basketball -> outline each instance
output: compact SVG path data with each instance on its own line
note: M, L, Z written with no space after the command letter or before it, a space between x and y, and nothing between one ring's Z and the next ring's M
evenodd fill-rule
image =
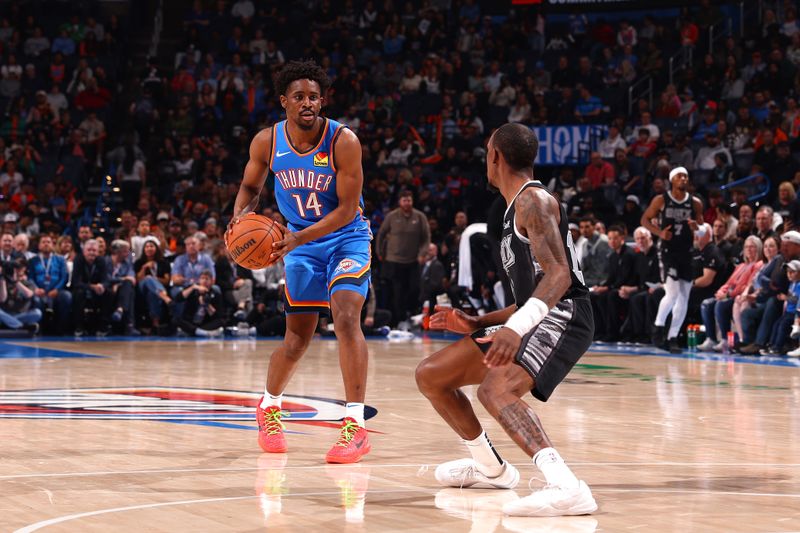
M282 240L283 236L282 232L272 219L253 213L249 213L239 219L225 235L225 243L234 261L241 266L253 270L264 268L271 264L270 258L273 243Z

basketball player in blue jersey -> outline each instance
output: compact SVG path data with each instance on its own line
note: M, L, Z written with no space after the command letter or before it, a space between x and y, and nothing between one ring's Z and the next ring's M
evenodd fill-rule
M545 401L591 344L595 332L591 305L574 250L565 209L540 182L534 179L533 162L538 152L538 141L531 129L519 124L505 124L494 132L487 145L487 170L489 183L500 191L507 203L500 245L502 263L511 284L514 302L511 306L479 317L472 317L454 309L439 309L431 318L431 329L445 329L469 335L422 361L415 372L418 386L436 410L462 439L472 457L443 463L436 468L435 477L443 485L463 488L479 485L502 489L514 489L521 475L513 465L503 460L488 438L461 387L478 384L477 398L520 448L530 457L546 478L547 486L529 496L504 504L503 512L512 516L549 516L590 514L598 508L588 486L577 478L554 448L535 413L521 397L529 391L538 400Z
M285 261L286 332L282 345L271 354L264 396L257 407L258 441L264 452L281 453L288 450L281 418L287 415L281 410L282 394L315 332L320 311L331 312L339 345L339 356L347 404L339 439L325 456L328 463L355 463L371 450L364 420L364 407L368 354L366 342L360 327L360 316L370 282L370 231L368 221L363 217L361 147L358 137L345 126L320 115L329 81L324 71L312 61L289 62L276 76L275 83L287 119L259 132L250 145L250 157L235 204L233 221L254 208L267 177L274 176L275 194L279 209L287 221L283 239L273 245L272 259Z

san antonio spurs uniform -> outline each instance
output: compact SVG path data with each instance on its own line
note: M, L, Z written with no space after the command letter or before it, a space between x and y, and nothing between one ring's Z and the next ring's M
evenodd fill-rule
M659 216L661 230L671 225L672 238L668 241L660 240L658 248L662 271L662 277L664 281L668 277L678 280L691 281L695 278L692 258L693 242L693 232L689 224L694 217L693 195L687 193L683 201L679 203L672 195L670 191L663 192L664 206Z
M590 300L577 260L564 208L561 205L559 229L566 255L571 265L571 285L559 302L538 325L522 339L521 347L515 358L515 363L523 367L535 380L532 395L544 403L591 344L594 333L594 323ZM504 216L502 236L500 246L503 265L510 281L515 302L520 308L532 296L537 284L544 274L530 247L530 240L520 234L515 223L515 199L526 189L532 187L546 189L538 180L525 183L509 205ZM476 339L497 331L502 325L481 329L472 334L472 338ZM477 344L485 354L490 344Z

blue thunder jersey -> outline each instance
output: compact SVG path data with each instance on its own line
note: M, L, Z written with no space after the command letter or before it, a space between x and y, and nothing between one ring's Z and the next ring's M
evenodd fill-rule
M324 118L323 133L317 146L305 153L301 153L290 143L285 120L274 125L273 132L273 139L270 169L275 177L275 194L279 210L287 220L289 229L294 232L301 230L319 221L339 205L339 200L336 190L336 171L334 153L336 139L346 126L330 119ZM319 239L320 241L355 232L364 232L371 236L368 222L363 215L363 196L359 200L359 209L352 221L336 231Z

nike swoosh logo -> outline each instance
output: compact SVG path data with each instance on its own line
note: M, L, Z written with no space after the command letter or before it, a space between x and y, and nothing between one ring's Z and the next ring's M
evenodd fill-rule
M364 440L362 439L363 440L356 441L355 445L357 449L358 449L362 448L364 444Z
M279 151L275 153L276 157L281 157L290 153L289 151L285 152L281 152Z

